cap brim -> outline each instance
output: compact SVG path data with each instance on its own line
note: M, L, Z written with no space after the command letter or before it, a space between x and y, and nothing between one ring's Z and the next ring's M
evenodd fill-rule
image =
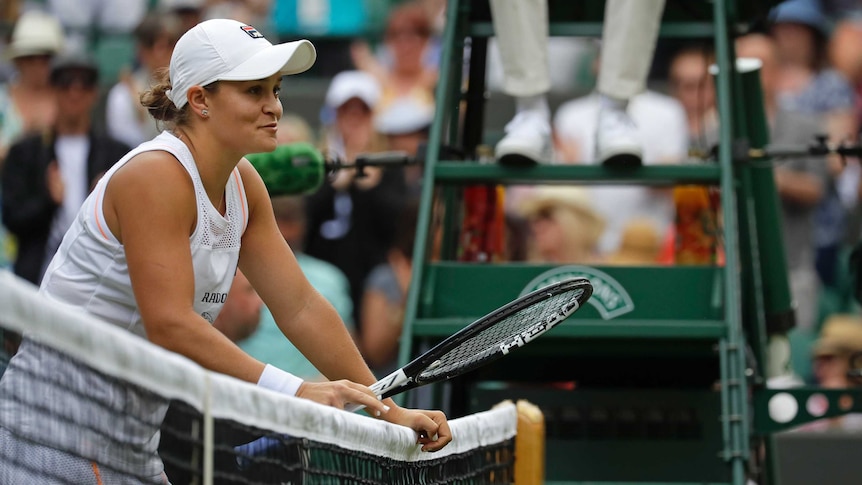
M316 51L312 43L306 39L274 45L260 51L229 72L221 76L216 80L237 81L246 81L263 79L278 73L285 75L297 74L308 70L314 63L316 59Z
M338 108L350 100L354 98L358 99L364 103L367 107L372 108L374 107L375 103L366 93L361 92L358 90L351 90L326 97L324 101L326 105L334 108Z

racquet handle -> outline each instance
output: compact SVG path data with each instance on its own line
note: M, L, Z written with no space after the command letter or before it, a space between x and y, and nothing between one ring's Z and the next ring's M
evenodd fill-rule
M381 399L387 398L411 388L409 385L412 381L405 373L403 367L372 384L369 388ZM343 409L349 412L355 412L364 409L365 405L349 403Z

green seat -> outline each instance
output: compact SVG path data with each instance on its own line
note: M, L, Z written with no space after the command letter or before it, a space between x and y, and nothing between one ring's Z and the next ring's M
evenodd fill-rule
M103 86L110 86L117 82L124 69L132 69L134 65L136 53L136 49L134 37L130 34L103 34L95 41L93 46L94 56L100 72L100 84Z

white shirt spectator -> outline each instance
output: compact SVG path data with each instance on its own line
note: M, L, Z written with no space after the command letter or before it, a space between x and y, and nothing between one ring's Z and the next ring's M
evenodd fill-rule
M687 156L687 129L685 113L681 105L673 98L650 91L645 91L629 100L628 111L637 126L643 149L643 161L645 165L682 162ZM670 192L642 186L597 186L589 188L595 206L605 219L607 224L605 232L599 242L599 251L603 254L609 254L617 249L623 227L630 219L646 217L655 222L659 230L665 233L673 221L675 212ZM564 163L596 164L595 141L596 123L600 106L600 97L596 92L587 96L567 102L560 106L554 117L553 126L560 148L558 152Z

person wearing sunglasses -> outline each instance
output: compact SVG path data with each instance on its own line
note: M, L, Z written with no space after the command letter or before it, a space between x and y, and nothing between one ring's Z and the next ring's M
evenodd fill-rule
M75 53L56 57L51 66L50 83L54 90L57 116L53 124L41 132L23 138L11 146L2 172L2 219L5 226L17 238L18 254L13 267L15 274L36 284L40 282L46 268L87 195L104 172L130 149L127 145L96 131L93 126L94 109L99 97L98 85L99 73L95 63L87 57Z

